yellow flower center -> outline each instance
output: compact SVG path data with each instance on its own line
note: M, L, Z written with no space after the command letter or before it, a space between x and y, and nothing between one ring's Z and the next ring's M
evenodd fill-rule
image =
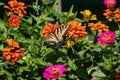
M105 40L107 41L110 40L110 36L105 36L104 39Z
M16 20L15 19L11 20L14 22L12 23L16 23Z
M52 71L52 75L55 76L59 75L59 71L58 68L54 68Z
M108 1L108 4L113 4L113 2L112 1Z

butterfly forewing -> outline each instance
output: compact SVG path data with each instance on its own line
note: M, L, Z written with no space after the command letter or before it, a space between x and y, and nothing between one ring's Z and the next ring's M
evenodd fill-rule
M62 26L61 26L57 28L47 36L46 41L48 43L52 43L57 44L61 43L64 39L65 34L66 34L71 27L72 26L66 25Z
M51 33L47 36L46 41L48 43L57 43L58 41L55 36L55 34Z

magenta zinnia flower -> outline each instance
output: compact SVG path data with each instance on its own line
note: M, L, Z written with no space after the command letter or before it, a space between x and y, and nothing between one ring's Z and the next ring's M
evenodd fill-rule
M115 41L115 33L110 31L106 32L104 32L101 34L100 35L98 38L99 43L101 44L105 44L107 46L111 43Z
M46 80L51 80L52 78L56 79L60 78L63 74L63 73L67 71L67 69L64 65L60 64L54 64L56 65L52 65L45 69L43 73L44 78L48 79Z
M111 8L115 6L116 4L116 0L104 0L104 2L103 2L106 6L107 8Z

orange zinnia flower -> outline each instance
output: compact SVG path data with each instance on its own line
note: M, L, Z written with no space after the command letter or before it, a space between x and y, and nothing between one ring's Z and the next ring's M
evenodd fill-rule
M120 22L120 8L119 8L115 10L114 13L115 18L114 19L115 22Z
M26 7L24 3L23 2L19 2L16 0L12 0L8 2L8 5L6 5L3 7L9 10L9 12L7 12L8 17L9 15L13 15L14 14L22 17L27 13L25 9L26 9Z
M7 43L9 47L14 47L19 48L19 43L14 39L10 39L12 38L8 39L7 38Z
M73 41L68 41L70 40L66 41L66 47L69 48L74 45L75 45L75 42Z
M15 62L19 59L22 58L23 54L22 51L26 49L25 48L21 48L20 49L19 44L16 40L12 39L7 39L7 41L8 47L6 48L4 48L1 50L3 54L3 58L6 60L10 61L14 63Z
M103 15L107 18L105 19L109 19L107 20L111 22L113 19L113 15L114 17L113 11L109 10L111 9L108 9L104 10L104 11Z
M118 8L114 10L108 9L106 9L103 15L107 18L105 19L109 19L107 20L110 21L114 20L116 22L120 22L120 8Z
M1 50L3 54L3 58L6 60L10 61L14 63L15 62L19 59L23 57L22 51L26 49L22 48L13 48L7 47L9 48L5 48Z
M67 36L70 38L75 39L77 37L79 39L86 37L87 33L86 31L86 27L81 25L82 24L77 21L74 20L67 23L73 27L68 31Z
M60 26L56 24L47 23L49 24L45 25L42 31L42 34L45 39L48 35L49 34L57 28Z
M88 26L93 30L97 30L99 32L105 31L109 31L109 27L101 22L100 20L99 22L95 23L88 23Z
M8 20L8 21L10 25L10 26L15 27L19 27L20 25L20 20L18 16L11 16Z

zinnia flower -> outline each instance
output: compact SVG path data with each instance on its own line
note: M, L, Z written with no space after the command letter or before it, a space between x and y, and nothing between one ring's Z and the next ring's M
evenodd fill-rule
M114 17L115 15L114 21L116 22L120 22L120 8L117 8L114 12Z
M85 16L89 16L93 13L89 10L83 10L85 11L81 11L79 12Z
M52 65L46 68L43 73L44 78L48 79L46 80L56 79L60 78L62 75L63 77L63 75L67 70L67 69L64 65L60 64L54 64L56 65Z
M19 27L20 25L20 20L18 16L11 16L8 20L8 21L10 25L10 26L15 27Z
M26 49L22 48L13 48L7 47L9 48L4 48L1 50L3 54L3 58L8 61L11 61L13 63L17 61L18 60L23 57L23 55L22 51Z
M106 18L107 19L109 20L107 21L113 21L114 20L116 22L120 22L120 8L118 8L114 10L108 9L106 9L103 14Z
M8 9L9 10L9 12L7 12L7 14L9 16L9 15L17 15L23 17L27 13L25 9L26 9L26 7L25 4L23 2L19 2L17 0L12 0L8 2L8 5L5 5L4 8ZM9 5L9 6L8 6Z
M98 40L100 44L105 44L107 46L111 43L115 41L115 33L110 31L106 32L104 32L101 34L99 36L97 40Z
M115 6L116 4L116 0L104 0L104 2L103 2L106 6L107 8L111 8Z
M105 19L109 19L107 20L111 22L113 19L114 15L113 11L109 10L111 9L108 9L104 10L104 11L103 15L107 18Z
M88 23L88 27L89 27L93 30L97 30L99 32L105 31L109 31L109 27L101 22L100 20L99 22L95 23Z
M90 15L92 14L90 10L83 10L85 11L80 11L81 14L83 14L83 20L87 21L90 20Z
M11 61L13 63L17 61L18 60L23 57L23 55L22 51L26 50L24 49L26 48L21 48L19 47L19 43L14 39L7 39L7 41L8 47L6 48L4 48L1 50L3 54L3 58L8 61Z
M45 39L48 35L49 34L57 28L60 26L56 24L47 23L49 24L45 25L42 31L42 34Z
M83 16L83 20L86 21L93 20L97 20L97 18L95 14L91 14L93 13L89 10L83 10L85 11L80 11L80 12Z
M68 31L67 36L72 39L78 38L79 39L86 37L87 33L86 31L86 27L81 25L82 24L77 21L74 20L67 23L73 27Z
M69 39L66 43L66 47L69 48L74 45L75 45L75 42L73 41L69 41Z
M15 39L9 38L11 39L7 39L7 43L9 47L14 47L19 48L19 44Z
M115 79L116 80L120 80L120 71L119 69L118 73L116 73L114 77Z

